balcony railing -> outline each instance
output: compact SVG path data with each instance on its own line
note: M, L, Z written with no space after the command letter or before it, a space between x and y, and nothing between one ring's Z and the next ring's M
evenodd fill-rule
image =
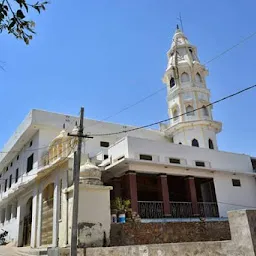
M219 217L218 207L217 203L213 202L198 202L197 206L198 208L198 213L194 213L193 210L192 203L190 202L175 202L171 201L170 204L170 213L169 218L180 218L203 217ZM146 219L164 218L163 203L162 201L138 201L138 209L140 217Z
M218 207L217 203L213 202L200 202L198 203L198 207L199 215L202 217L219 217Z
M139 214L141 218L151 219L156 218L163 218L164 214L163 213L163 202L161 201L138 201L138 208Z
M190 202L170 202L171 216L173 218L188 218L193 216L192 205L192 203Z

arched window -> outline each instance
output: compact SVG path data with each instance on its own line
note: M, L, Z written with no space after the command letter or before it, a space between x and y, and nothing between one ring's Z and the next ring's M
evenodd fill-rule
M194 116L194 114L193 110L194 110L192 106L190 105L189 104L186 108L186 112L187 114L185 115L190 116Z
M210 149L214 149L213 141L210 139L208 140L209 148Z
M183 74L182 72L181 78L181 82L183 83L191 81L190 80L189 75L185 72Z
M175 81L173 77L171 77L170 82L170 88L171 88L175 86Z
M183 145L181 144L183 143L179 142L180 145Z
M206 106L204 106L203 105L202 110L204 116L209 116L209 114L208 110Z
M199 144L197 140L195 139L193 139L192 142L192 146L197 147L199 147Z
M200 74L198 73L196 73L195 80L197 83L202 83L202 79Z
M173 112L173 121L177 121L179 119L178 114L179 116L179 113L177 109L174 109Z

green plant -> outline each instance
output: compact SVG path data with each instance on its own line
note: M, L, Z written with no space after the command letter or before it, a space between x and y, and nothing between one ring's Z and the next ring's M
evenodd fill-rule
M32 4L27 0L2 0L0 4L0 33L6 30L9 34L13 34L17 39L22 39L27 45L32 39L35 32L34 28L35 26L35 21L28 19L29 14L32 9L40 13L45 10L49 2L47 1L37 2Z
M118 214L127 212L129 209L129 205L130 207L131 201L129 200L125 200L120 197L116 197L115 199L111 201L111 209L113 210L117 210Z

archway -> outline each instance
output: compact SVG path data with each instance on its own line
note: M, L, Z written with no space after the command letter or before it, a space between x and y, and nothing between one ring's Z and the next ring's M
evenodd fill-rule
M26 204L24 220L23 233L23 246L28 246L30 245L31 235L32 216L32 201L33 197L30 197L27 202Z
M41 244L44 245L48 245L52 244L53 223L53 200L54 184L52 183L48 185L47 186L43 191L43 195L42 210L42 222L41 231L42 229Z

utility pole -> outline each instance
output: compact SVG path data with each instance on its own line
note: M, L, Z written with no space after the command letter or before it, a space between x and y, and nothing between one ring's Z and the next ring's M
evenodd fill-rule
M79 182L80 172L81 154L82 142L83 138L94 138L83 134L84 126L83 128L84 114L84 109L85 108L81 107L80 116L80 122L78 132L77 134L69 134L68 132L68 136L78 137L78 139L77 152L74 152L74 167L73 184L74 188L73 195L73 203L72 220L72 224L71 245L71 256L77 256L77 240L78 220L78 216L79 204L78 206L79 200Z

